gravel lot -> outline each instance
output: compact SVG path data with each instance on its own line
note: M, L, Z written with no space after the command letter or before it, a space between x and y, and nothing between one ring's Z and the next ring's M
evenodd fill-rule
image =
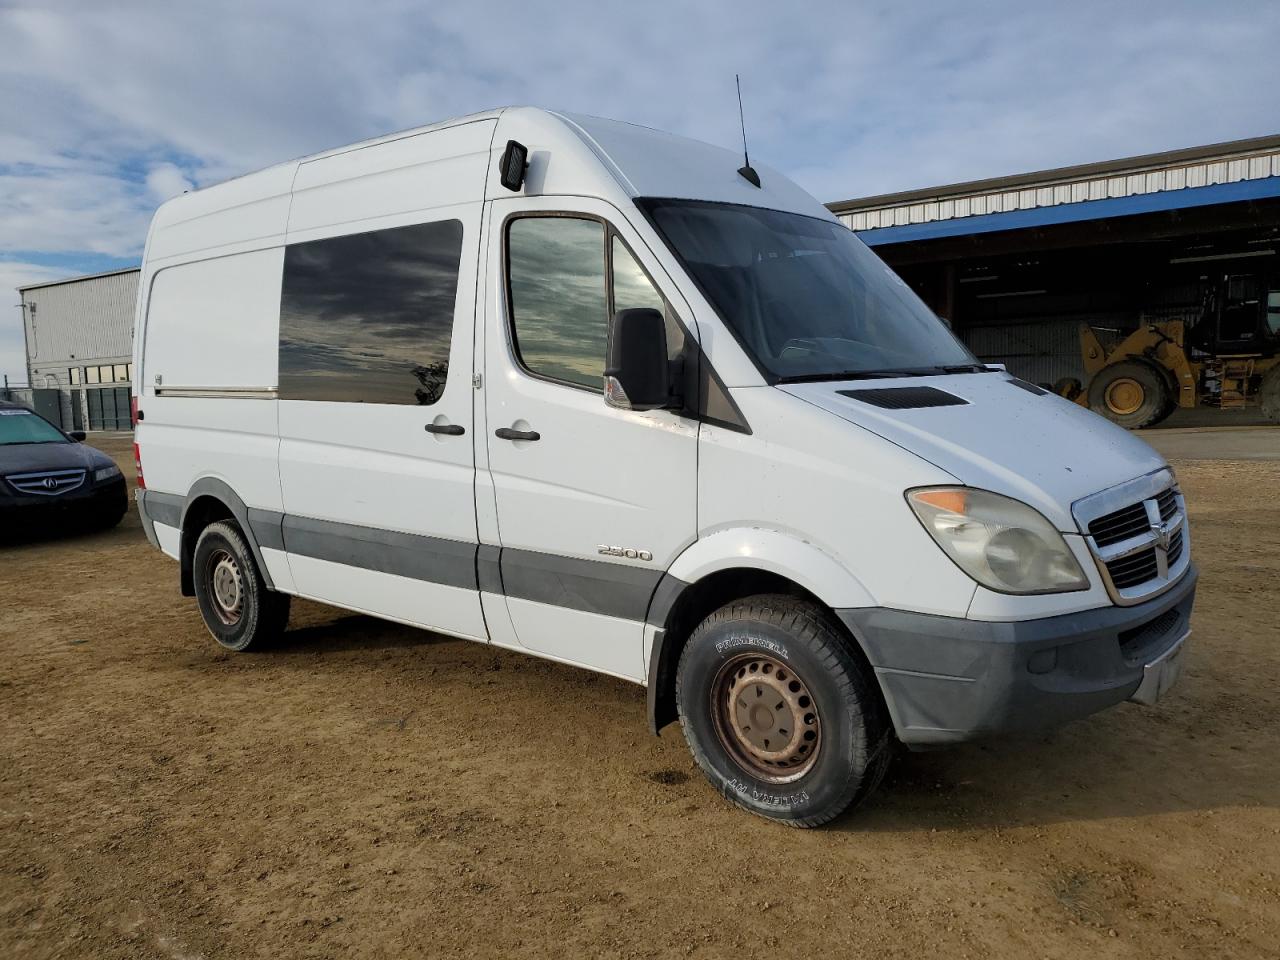
M109 533L0 548L0 957L72 957L820 956L1074 958L1280 957L1280 629L1276 584L1280 566L1280 461L1193 459L1175 461L1192 509L1195 555L1203 574L1188 673L1158 708L1123 706L1050 735L901 757L871 804L823 831L795 832L732 810L699 776L676 728L650 738L638 686L301 602L283 646L263 654L226 654L207 636L193 602L177 595L177 566L146 545L135 513ZM131 473L127 437L98 442Z

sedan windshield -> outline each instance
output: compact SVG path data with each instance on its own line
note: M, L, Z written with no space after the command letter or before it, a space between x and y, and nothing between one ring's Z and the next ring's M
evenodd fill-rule
M29 411L20 409L0 409L0 445L40 443L67 443L67 439L63 434L42 418Z
M984 369L916 294L848 229L835 222L807 216L733 204L645 198L639 202L677 257L761 369L777 381L812 380L975 371Z

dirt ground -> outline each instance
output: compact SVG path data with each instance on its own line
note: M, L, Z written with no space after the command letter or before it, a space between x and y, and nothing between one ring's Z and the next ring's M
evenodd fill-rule
M731 809L695 770L677 728L648 736L641 688L537 660L299 602L285 644L264 654L226 654L207 636L193 602L177 595L177 566L147 545L134 512L112 533L0 548L0 957L383 957L410 956L1179 958L1280 957L1280 629L1275 578L1280 570L1280 462L1209 460L1176 463L1192 509L1195 556L1203 572L1190 663L1181 683L1156 709L1125 705L1051 735L900 757L870 805L822 831L790 831ZM101 443L129 470L125 442Z

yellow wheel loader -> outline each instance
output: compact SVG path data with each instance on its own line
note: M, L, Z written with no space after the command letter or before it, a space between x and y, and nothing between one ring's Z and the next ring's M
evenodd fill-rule
M1264 275L1227 275L1206 295L1204 312L1190 327L1180 320L1145 323L1107 348L1091 325L1081 326L1080 339L1087 386L1067 377L1054 386L1057 392L1128 428L1136 429L1157 424L1179 407L1189 408L1204 404L1224 408L1257 406L1267 418L1280 423L1280 277L1268 282Z

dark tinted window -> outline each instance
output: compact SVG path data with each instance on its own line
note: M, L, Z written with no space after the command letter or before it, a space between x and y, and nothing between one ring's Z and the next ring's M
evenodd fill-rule
M607 337L607 302L603 224L597 221L560 217L529 217L512 220L508 234L510 290L515 344L521 360L530 371L546 377L601 390Z
M853 372L922 369L975 364L974 357L884 262L868 249L849 229L832 221L753 207L696 201L642 200L656 227L716 309L764 371L778 378L843 378Z
M463 229L460 221L452 220L295 244L286 249L281 306L279 392L281 399L400 404L433 404L445 389L456 296Z

